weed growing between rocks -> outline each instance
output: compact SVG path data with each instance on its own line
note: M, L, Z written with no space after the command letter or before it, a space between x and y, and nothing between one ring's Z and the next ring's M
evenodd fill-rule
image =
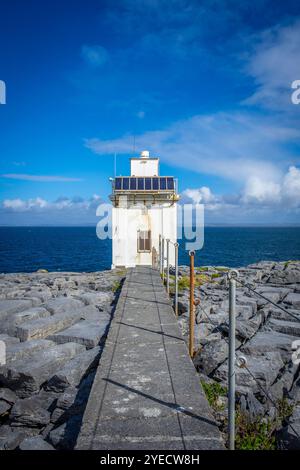
M217 382L210 383L204 382L206 381L201 381L201 384L205 393L205 394L210 406L212 407L214 411L219 411L224 410L225 406L225 402L222 398L227 396L227 389Z
M274 432L274 422L268 419L263 419L259 416L254 419L250 419L248 415L238 410L236 413L236 450L276 450L276 444Z

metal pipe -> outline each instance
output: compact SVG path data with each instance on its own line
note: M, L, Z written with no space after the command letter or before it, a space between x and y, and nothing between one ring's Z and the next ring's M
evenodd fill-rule
M164 252L164 248L165 242L164 237L162 237L162 280L164 285L165 271L165 260L164 256L165 256Z
M236 311L235 307L236 299L236 280L238 276L238 271L232 270L228 273L229 283L229 346L228 369L228 422L229 444L229 449L234 451L235 447L235 325L236 317L235 319Z
M169 273L170 265L169 260L170 262L169 257L169 248L170 240L168 239L166 240L167 244L167 292L169 295L170 281L170 277Z
M162 271L161 268L161 234L159 234L159 267L160 275Z
M194 302L194 255L195 255L194 251L190 251L189 253L190 259L190 300L189 304L190 309L189 322L189 353L191 358L193 357L194 353L194 331L195 323Z
M178 318L178 247L179 245L176 241L175 246L175 314Z

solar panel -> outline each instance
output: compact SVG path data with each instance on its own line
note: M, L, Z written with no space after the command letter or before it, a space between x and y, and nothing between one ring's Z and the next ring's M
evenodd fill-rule
M162 190L166 190L166 178L160 178L160 189Z
M153 190L158 190L159 188L159 179L156 177L152 179Z
M139 176L138 181L138 190L144 190L144 178L140 178Z
M120 191L124 190L125 191L129 190L138 191L175 191L174 177L116 177L115 179L115 190Z
M122 178L115 178L115 189L117 190L121 190L121 188Z
M136 178L134 177L135 178L130 178L130 190L136 190Z
M123 178L123 190L129 190L129 178L127 177L128 178Z
M174 190L174 179L170 177L168 177L167 180L167 189L170 190Z
M152 186L151 183L152 178L148 177L146 177L145 180L145 190L149 190L153 189L150 187Z

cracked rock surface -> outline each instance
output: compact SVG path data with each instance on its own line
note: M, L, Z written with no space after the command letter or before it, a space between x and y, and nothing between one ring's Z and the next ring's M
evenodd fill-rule
M94 374L103 350L106 336L118 297L119 289L126 274L125 270L116 270L89 273L55 272L0 274L0 339L5 345L5 361L0 366L0 450L39 450L72 449L75 445L85 407L93 381Z
M295 361L295 342L300 340L300 261L276 262L266 261L239 268L239 280L250 285L264 297L259 296L247 288L237 283L236 296L236 340L237 356L244 356L253 377L244 369L236 368L236 377L237 405L249 416L272 420L278 415L278 407L284 403L290 411L283 416L279 416L280 424L276 430L278 448L290 449L299 448L299 438L294 431L300 435L300 395L299 362ZM208 267L195 268L196 279L200 279L195 288L195 298L201 302L196 306L195 345L196 353L193 362L201 375L201 380L209 384L218 382L223 388L227 387L228 373L227 367L228 347L228 283L227 274L229 267ZM185 288L179 291L179 321L184 335L188 341L189 299L189 290ZM189 275L189 267L180 265L179 272L182 279ZM226 421L227 411L225 405L219 413L220 425ZM282 311L280 307L284 308L287 312ZM272 400L267 398L265 391Z

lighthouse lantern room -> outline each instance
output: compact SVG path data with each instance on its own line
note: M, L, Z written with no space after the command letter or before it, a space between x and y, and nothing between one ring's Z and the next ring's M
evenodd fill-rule
M112 268L121 266L128 267L133 267L137 265L152 265L159 251L159 235L175 243L177 239L177 204L178 198L176 180L171 176L159 176L159 158L150 157L148 151L142 151L140 157L130 159L130 176L117 176L112 181L112 193L110 197L113 206L112 213ZM174 250L170 250L170 263L174 264Z

